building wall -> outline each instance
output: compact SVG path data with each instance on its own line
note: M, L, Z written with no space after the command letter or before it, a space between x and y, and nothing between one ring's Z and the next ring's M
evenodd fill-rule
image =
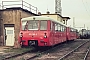
M61 17L57 15L57 20L61 22L63 22L62 18Z
M34 16L34 15L24 11L20 10L21 16L21 18L30 17L30 16Z
M2 33L3 39L0 40L4 40L4 34L5 32L4 31L4 24L14 24L14 26L15 32L14 30L15 36L15 40L18 40L18 36L20 31L20 24L21 18L32 16L34 16L34 14L30 14L30 13L25 11L21 9L10 9L6 10L2 10L1 13L2 11L1 15L2 13L3 25L0 27L3 28L2 32L4 32ZM1 28L0 30L1 32ZM4 43L4 42L3 41L3 43Z
M2 16L3 20L3 24L9 24L14 24L14 28L16 30L14 31L15 35L15 40L17 40L17 36L19 32L20 28L20 14L19 10L4 10ZM3 37L4 37L4 34L6 32L2 31L5 32L3 33ZM4 25L3 25L3 29L4 29ZM3 39L3 40L4 40L5 39Z
M55 15L43 15L42 13L42 16L45 16L53 18L53 19L57 20L57 16Z
M2 30L3 26L3 22L2 17L2 12L0 10L0 45L3 45L3 28Z

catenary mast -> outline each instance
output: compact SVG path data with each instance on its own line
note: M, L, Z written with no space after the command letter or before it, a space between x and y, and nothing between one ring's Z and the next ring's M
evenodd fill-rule
M61 5L61 0L55 0L55 13L62 15L61 14L61 10L62 12Z

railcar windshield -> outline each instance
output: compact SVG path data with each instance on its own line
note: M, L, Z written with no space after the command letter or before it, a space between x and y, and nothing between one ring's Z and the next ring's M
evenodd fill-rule
M37 19L37 21L31 20L27 21L22 21L22 30L38 30L38 26L39 22Z
M47 21L40 21L40 30L47 30Z
M38 25L39 21L30 20L32 21L28 21L28 30L38 30L38 29L39 25L38 27L39 23Z
M28 21L22 21L22 30L39 30L39 26L40 28L40 30L47 30L47 21L40 21L40 22L39 24L39 20L30 20Z

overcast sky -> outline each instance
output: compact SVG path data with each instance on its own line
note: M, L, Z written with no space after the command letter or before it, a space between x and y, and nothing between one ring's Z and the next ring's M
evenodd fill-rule
M90 0L61 0L62 14L62 16L66 16L72 18L68 21L68 25L71 26L73 26L73 18L74 16L75 26L76 27L84 27L84 23L86 28L88 27L89 30L90 28ZM38 10L42 13L46 13L47 9L51 12L49 13L54 13L55 11L55 0L23 0L33 5L34 6L38 7Z

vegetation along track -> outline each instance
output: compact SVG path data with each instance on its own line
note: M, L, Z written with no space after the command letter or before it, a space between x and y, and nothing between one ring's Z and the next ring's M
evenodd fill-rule
M88 49L90 45L90 41L86 41L88 42L85 42L74 49L60 58L57 60L82 60L86 59L87 53L88 53L87 50Z
M87 41L88 40L78 40L74 41L71 41L67 43L61 44L49 50L45 53L40 55L39 57L32 59L30 60L58 60L59 57L61 57L67 53L71 51L79 45Z

